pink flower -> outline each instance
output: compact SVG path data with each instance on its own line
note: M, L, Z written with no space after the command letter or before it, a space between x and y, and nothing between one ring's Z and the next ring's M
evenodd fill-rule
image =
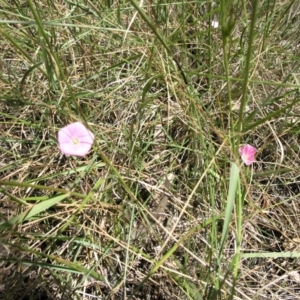
M94 140L94 134L89 130L80 122L76 122L66 126L59 130L58 134L58 138L59 148L62 153L66 155L85 156L90 150Z
M246 165L251 165L255 160L255 154L257 153L257 149L254 147L248 144L245 145L240 147L239 149L239 153L243 161Z

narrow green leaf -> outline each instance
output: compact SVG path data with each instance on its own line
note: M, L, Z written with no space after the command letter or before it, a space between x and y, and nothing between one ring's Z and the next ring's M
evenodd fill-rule
M24 212L14 217L7 221L0 224L0 231L2 231L11 227L15 225L20 224L27 220L28 220L34 216L38 215L40 212L44 211L58 203L63 200L69 196L69 194L63 194L45 201L43 201L33 206Z
M232 161L231 165L230 174L229 188L225 213L223 228L220 246L220 250L219 255L221 256L222 251L224 247L225 241L227 237L229 226L231 220L233 207L234 206L236 193L237 185L239 178L239 169L236 163Z

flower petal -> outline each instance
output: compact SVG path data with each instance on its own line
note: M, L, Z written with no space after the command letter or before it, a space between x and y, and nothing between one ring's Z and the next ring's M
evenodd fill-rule
M65 128L61 128L63 129L59 130L58 135L58 140L59 144L62 143L68 143L72 141L72 137L68 130Z
M86 155L89 151L91 148L92 144L80 143L76 145L75 145L72 143L63 143L59 145L59 148L62 153L66 155L73 155L82 157Z
M59 130L58 134L58 138L59 148L62 153L66 155L85 156L90 150L94 140L94 134L89 130L80 122L76 122L66 126ZM75 139L78 140L78 144L74 144Z
M248 144L244 145L246 146L241 146L238 151L243 161L246 165L251 165L255 160L255 154L257 153L257 149L254 147Z

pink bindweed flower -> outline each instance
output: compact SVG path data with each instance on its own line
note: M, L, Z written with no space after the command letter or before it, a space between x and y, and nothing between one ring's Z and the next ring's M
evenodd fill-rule
M94 134L89 130L80 122L76 122L66 126L59 130L58 134L58 138L59 148L62 153L66 155L72 155L81 157L86 155L90 150L94 140Z
M251 165L255 160L255 154L257 153L257 149L254 147L248 144L245 145L240 147L239 149L239 153L243 161L246 165Z

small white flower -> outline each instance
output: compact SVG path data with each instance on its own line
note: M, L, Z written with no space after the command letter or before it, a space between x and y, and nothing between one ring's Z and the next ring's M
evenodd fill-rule
M216 21L213 20L211 24L212 27L214 28L218 28L219 24L219 23L220 22Z

